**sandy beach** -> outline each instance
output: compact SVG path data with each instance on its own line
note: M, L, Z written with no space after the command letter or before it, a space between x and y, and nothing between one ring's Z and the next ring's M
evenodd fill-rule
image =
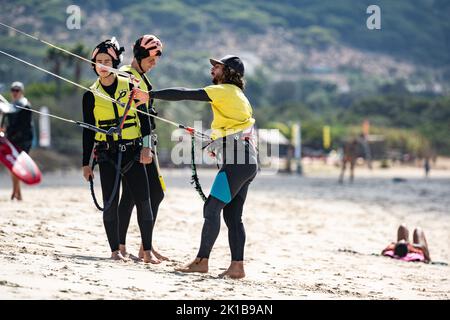
M412 229L416 226L423 227L428 240L432 260L450 262L450 171L433 170L430 179L424 179L420 168L369 171L358 169L355 184L338 185L336 168L327 171L311 170L302 177L282 175L260 175L251 186L244 214L247 235L246 256L247 279L237 281L217 278L230 261L225 223L212 253L209 275L183 274L173 271L174 267L193 258L198 248L202 223L202 202L189 183L190 170L164 170L168 191L160 209L154 235L154 245L173 260L158 265L130 262L114 262L108 259L109 250L100 212L96 211L90 196L88 185L77 171L45 174L41 186L24 187L24 202L10 202L10 180L3 169L0 176L0 299L450 299L450 266L397 261L377 255L395 237L397 226L404 221ZM127 244L130 252L136 254L140 242L136 218L133 213ZM209 190L215 171L200 169L199 174L205 190ZM405 178L405 182L395 183L393 177Z

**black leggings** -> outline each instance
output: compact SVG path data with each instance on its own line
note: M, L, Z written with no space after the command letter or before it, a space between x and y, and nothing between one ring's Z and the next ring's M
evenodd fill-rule
M136 161L136 156L140 150L134 150L130 148L123 153L122 168L127 167L130 161L134 162L128 170L122 175L121 180L127 184L134 202L136 203L138 220L144 250L150 250L152 244L153 218L152 209L150 205L150 196L147 179L147 175L145 166ZM112 252L118 251L120 242L119 231L119 227L122 221L129 221L129 217L123 216L118 212L119 192L116 193L111 206L103 212L103 220L109 244ZM113 191L116 173L115 162L116 164L117 154L102 152L99 155L99 163L100 175L104 204L108 201ZM109 156L112 161L105 159Z
M220 231L220 213L223 208L223 214L225 222L228 228L228 237L232 261L243 261L244 257L244 249L246 237L242 218L243 208L249 186L256 175L257 169L257 164L224 164L216 177L210 194L204 206L204 223L202 232L200 248L197 257L200 258L208 258Z
M136 205L132 195L131 187L127 181L123 180L122 185L123 190L119 204L119 216L121 217L119 227L119 238L121 246L126 244L126 237L132 213L133 207ZM153 215L153 224L155 224L160 203L161 203L164 197L164 193L160 183L157 168L154 161L144 167L146 167L147 178L151 197L150 202Z

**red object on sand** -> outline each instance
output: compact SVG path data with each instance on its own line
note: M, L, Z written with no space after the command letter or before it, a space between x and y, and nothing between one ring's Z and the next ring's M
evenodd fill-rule
M15 146L6 138L0 133L0 162L4 164L15 176L25 183L31 185L40 183L42 176L41 172L36 164L32 159L26 152L22 151Z

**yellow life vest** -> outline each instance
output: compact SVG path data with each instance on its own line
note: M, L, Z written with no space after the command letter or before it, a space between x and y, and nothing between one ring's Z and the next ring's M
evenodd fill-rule
M146 81L145 81L146 79L149 84L150 82L150 81L146 74L141 75L139 72L130 65L125 65L121 67L120 70L125 72L130 73L137 78L140 82L139 88L145 91L150 91L151 89L152 88L148 87Z
M94 95L95 102L94 105L94 115L97 127L107 130L112 127L119 125L117 118L123 116L125 108L119 105L116 105L117 109L117 115L115 110L114 103L100 96ZM122 131L122 140L132 140L141 137L141 134L139 118L135 110L130 110L124 123ZM130 93L129 83L127 78L117 76L117 80L118 82L116 90L112 98L126 104ZM98 80L89 88L99 92L107 96L110 96L103 88L99 80ZM96 133L95 138L96 141L106 141L106 134L100 133ZM114 139L116 142L119 138L117 134L113 134ZM135 107L133 101L131 107Z
M125 72L130 73L139 80L140 80L140 83L139 88L144 91L148 92L152 90L151 83L149 78L146 74L142 74L142 75L134 68L130 65L125 65L120 68L120 70ZM157 113L153 106L153 102L151 99L146 105L147 110L146 111L156 116L158 114ZM153 130L155 130L156 126L154 117L150 117L150 121L152 129ZM147 83L151 85L147 85L147 84Z

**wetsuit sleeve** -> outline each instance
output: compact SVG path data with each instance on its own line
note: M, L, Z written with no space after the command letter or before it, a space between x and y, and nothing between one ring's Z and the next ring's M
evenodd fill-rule
M6 120L8 116L8 114L4 114L1 120L0 127L0 128L4 128L5 124L6 124Z
M140 123L140 128L143 141L143 147L151 147L151 138L150 136L152 132L151 130L151 126L150 117L144 114L137 112L138 115ZM140 110L148 113L149 109L147 108L147 104L142 104L136 108ZM132 90L134 86L130 83L130 90ZM137 101L139 100L135 100L135 104Z
M140 120L141 130L142 138L151 134L150 123L149 118L147 115L140 113L138 113L139 120ZM148 112L147 107L146 109L146 104L143 104L139 106L136 108L142 111L147 112Z
M150 97L154 99L173 101L189 100L194 101L201 101L210 102L211 100L206 92L203 88L198 89L176 88L170 88L166 89L152 91L150 93Z
M94 109L94 105L95 101L94 96L92 92L86 92L83 97L82 107L83 109L83 121L88 124L95 125ZM95 139L95 132L89 129L83 128L83 152L82 165L85 166L89 165L89 162L91 154Z
M23 129L24 139L27 140L31 141L33 139L32 122L32 111L22 110L20 117L19 123L21 124ZM27 104L24 108L31 109L31 105Z

